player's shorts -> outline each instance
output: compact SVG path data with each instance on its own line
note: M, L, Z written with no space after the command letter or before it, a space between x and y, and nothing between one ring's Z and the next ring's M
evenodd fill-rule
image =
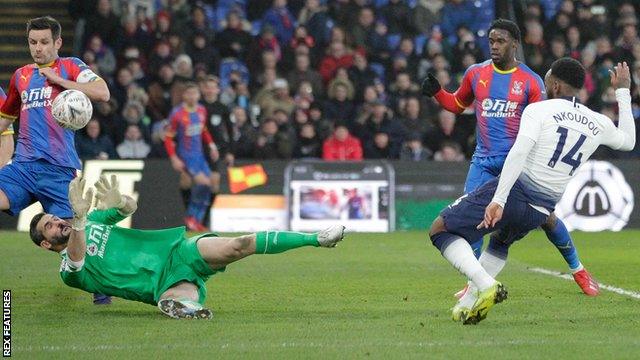
M213 270L202 257L197 247L197 242L200 238L218 236L212 233L206 233L182 240L173 251L166 264L160 282L159 290L155 295L157 301L164 292L179 282L186 281L197 285L199 296L199 303L204 305L207 293L205 284L209 277L219 272L224 272L227 267L221 269Z
M483 157L473 156L471 162L464 188L464 193L467 194L477 189L482 185L492 179L494 179L499 176L502 170L506 157L507 156L491 156Z
M184 163L188 173L193 177L201 173L209 177L211 176L211 169L208 164L207 160L202 157L181 157Z
M499 231L500 241L510 244L522 238L530 231L546 222L548 215L536 210L526 200L526 194L522 194L523 188L519 181L514 184L504 208L502 219L491 229L477 229L476 227L483 221L485 210L492 200L500 179L496 178L489 181L471 193L464 195L446 208L440 214L448 232L458 235L471 243L488 233Z
M8 198L10 207L6 212L11 215L16 215L22 210L38 200L42 204L44 211L64 219L73 217L73 212L68 199L68 189L70 181L76 177L76 169L52 164L43 159L34 161L26 162L14 161L0 169L0 188Z

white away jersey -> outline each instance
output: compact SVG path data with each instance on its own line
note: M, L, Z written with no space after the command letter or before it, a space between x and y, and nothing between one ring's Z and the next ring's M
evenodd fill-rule
M568 182L579 167L586 162L600 144L606 145L614 149L620 149L623 145L627 136L622 130L618 129L612 120L606 116L596 112L577 102L575 98L557 98L534 103L527 106L522 115L518 136L524 136L536 142L527 157L520 179L554 198L559 200ZM626 88L627 98L629 93Z

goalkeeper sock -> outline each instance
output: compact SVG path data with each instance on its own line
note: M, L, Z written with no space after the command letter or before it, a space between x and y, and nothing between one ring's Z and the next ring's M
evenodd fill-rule
M549 240L554 244L569 266L571 270L579 269L581 265L576 248L573 244L569 233L563 222L559 219L557 219L555 228L550 230L544 229Z
M264 231L256 233L256 254L274 254L284 252L293 249L306 246L311 246L318 247L319 245L317 238L319 234L315 233L306 233L282 231Z

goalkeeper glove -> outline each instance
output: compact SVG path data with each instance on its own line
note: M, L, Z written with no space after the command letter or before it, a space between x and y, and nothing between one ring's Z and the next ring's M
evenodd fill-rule
M97 192L95 196L97 203L97 208L102 210L109 208L114 208L121 209L126 203L126 199L121 194L118 189L119 185L115 174L111 175L111 183L103 173L94 185Z
M69 200L74 213L73 218L70 223L72 228L77 231L84 231L87 214L91 206L93 195L93 189L88 189L86 193L84 193L85 179L76 178L69 183Z
M439 82L435 76L431 73L429 73L426 78L422 81L421 88L422 94L426 96L433 97L436 93L440 91L441 87L440 83Z

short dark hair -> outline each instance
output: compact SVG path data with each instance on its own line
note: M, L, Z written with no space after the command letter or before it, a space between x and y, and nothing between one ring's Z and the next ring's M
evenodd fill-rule
M580 89L583 87L585 79L585 69L581 63L574 59L569 57L563 57L553 62L551 66L551 75L566 83L576 89Z
M31 219L29 233L31 239L35 244L36 246L40 246L42 242L42 241L46 240L42 232L37 229L37 225L45 214L46 213L42 212L37 214Z
M52 39L57 40L61 35L61 25L57 20L50 16L41 17L30 19L27 23L27 35L32 30L43 30L50 29L52 33Z
M521 33L519 28L515 22L505 19L500 18L493 21L490 26L489 32L494 29L499 29L504 30L510 33L510 34L516 41L521 42Z

